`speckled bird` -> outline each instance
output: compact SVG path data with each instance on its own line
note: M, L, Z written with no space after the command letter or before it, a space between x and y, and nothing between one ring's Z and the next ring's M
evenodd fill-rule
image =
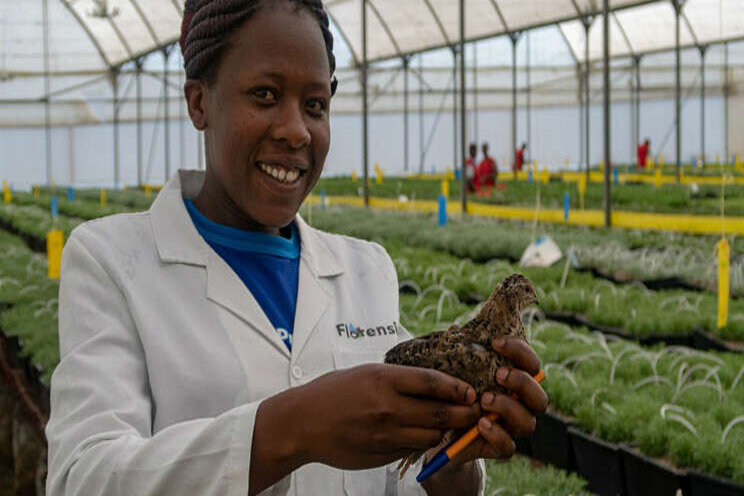
M508 360L493 350L492 342L495 338L506 337L527 340L521 317L522 310L530 305L538 303L535 288L528 278L520 274L512 274L503 280L484 303L477 316L459 328L455 327L445 331L437 331L399 344L388 351L385 357L385 363L435 369L463 380L474 388L478 399L486 391L504 393L508 392L496 382L496 371L503 366L512 366ZM423 453L417 453L403 460L401 478L410 464L415 462Z

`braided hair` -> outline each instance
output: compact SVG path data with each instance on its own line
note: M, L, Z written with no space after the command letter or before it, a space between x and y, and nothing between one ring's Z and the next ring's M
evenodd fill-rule
M215 80L221 57L227 47L229 34L240 26L262 8L269 0L186 0L181 32L180 44L183 55L186 74L189 79L200 79L210 84ZM286 0L295 4L298 8L305 9L313 15L319 24L325 44L332 78L331 83L331 93L335 94L337 83L334 73L336 64L333 48L334 41L329 25L329 19L321 0Z

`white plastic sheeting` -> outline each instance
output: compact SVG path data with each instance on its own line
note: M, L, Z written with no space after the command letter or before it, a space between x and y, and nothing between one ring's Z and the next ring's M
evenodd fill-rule
M44 37L43 4L48 4L49 69L54 73L102 72L177 41L179 34L184 0L22 0L0 0L0 77L44 72ZM373 61L451 45L459 40L459 2L455 0L367 0L368 38L368 59ZM584 60L584 28L579 18L599 13L597 0L466 0L466 39L474 40L551 24L560 24L576 58ZM669 0L610 0L613 12L611 56L615 57L637 53L668 50L674 46L674 10ZM684 21L681 35L683 45L705 44L723 40L744 38L744 3L740 0L687 0L683 8ZM361 60L361 0L327 0L326 5L344 43L348 45L353 61ZM590 59L601 58L602 23L595 22L590 32Z
M21 0L0 0L0 75L9 76L18 73L36 73L44 71L44 2L48 7L48 38L50 71L54 73L87 72L101 72L176 41L180 29L183 0Z

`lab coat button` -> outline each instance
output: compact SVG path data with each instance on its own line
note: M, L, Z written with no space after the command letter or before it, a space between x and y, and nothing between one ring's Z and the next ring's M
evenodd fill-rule
M300 380L303 376L303 372L302 368L298 366L294 366L292 369L292 375L295 379Z

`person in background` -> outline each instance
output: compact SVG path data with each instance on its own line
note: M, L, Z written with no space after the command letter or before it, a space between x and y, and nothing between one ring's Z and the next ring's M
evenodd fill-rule
M525 152L527 145L524 141L520 148L515 151L515 170L520 171L523 169Z
M483 159L478 166L477 175L480 186L494 186L498 178L498 168L494 159L488 155L489 148L489 144L485 141L482 146L482 150L484 158Z
M637 167L640 169L645 169L647 160L649 154L650 146L650 142L648 138L646 138L643 144L638 144L637 149Z
M466 168L465 172L466 176L466 184L467 192L472 193L477 191L478 187L478 173L476 160L477 158L477 146L474 142L469 145L469 156L466 160Z

